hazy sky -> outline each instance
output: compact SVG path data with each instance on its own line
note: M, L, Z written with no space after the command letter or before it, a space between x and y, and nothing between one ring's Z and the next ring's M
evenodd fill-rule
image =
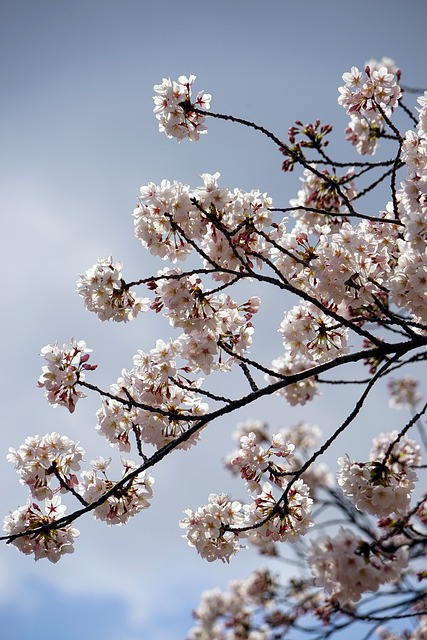
M288 177L280 171L281 159L274 146L256 133L225 123L209 122L209 132L198 144L178 143L159 134L152 108L153 86L164 77L197 74L197 88L212 93L212 109L253 119L283 136L296 119L334 123L337 153L343 153L343 132L347 118L335 100L342 73L375 57L390 56L402 68L404 85L427 86L427 6L424 0L329 1L241 0L145 2L141 0L1 0L0 7L1 156L0 161L1 250L4 257L2 304L3 364L1 368L2 420L0 447L1 516L25 502L28 494L5 459L8 446L18 447L27 435L57 431L80 441L90 458L111 453L93 429L98 400L93 397L80 402L75 415L49 407L35 385L42 362L38 355L41 347L56 340L66 342L73 336L87 341L100 368L90 378L105 388L116 379L138 348L151 349L157 337L169 338L169 326L148 314L130 325L106 325L87 313L75 291L76 277L100 258L110 255L124 263L124 275L128 280L146 276L159 268L134 238L131 213L141 184L174 178L198 186L200 173L221 171L221 183L229 187L258 188L272 195L277 206L284 206L297 194L299 173ZM171 640L184 638L201 589L225 584L231 577L247 575L259 561L252 552L242 552L230 566L205 564L186 544L177 525L184 508L204 504L210 491L229 490L230 482L221 469L221 456L232 444L230 434L237 420L268 417L278 428L307 417L327 432L345 415L342 403L320 402L298 414L274 398L212 426L194 454L177 453L153 472L155 478L153 506L123 528L108 528L89 517L76 523L81 532L74 554L55 565L25 557L12 548L2 547L0 578L0 629L7 629L7 640L75 639L108 640ZM280 354L280 342L274 330L267 329L258 344L266 359Z

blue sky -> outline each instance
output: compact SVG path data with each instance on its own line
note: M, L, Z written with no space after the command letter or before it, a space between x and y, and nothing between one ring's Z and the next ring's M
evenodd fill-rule
M336 125L334 149L343 154L342 132L348 119L335 100L342 73L372 57L390 56L401 66L405 85L426 86L427 40L425 36L427 5L420 0L374 2L247 0L204 2L148 2L132 0L4 0L0 4L1 155L0 162L3 275L2 316L3 364L1 368L2 422L0 449L1 514L7 513L26 501L26 492L5 460L8 446L18 447L26 435L60 431L81 442L87 451L87 459L111 452L94 431L97 398L82 400L74 416L48 406L35 384L40 372L39 348L52 341L66 342L73 336L86 340L100 366L93 378L103 388L114 382L138 348L151 349L157 337L169 337L169 327L148 315L129 326L103 324L85 312L75 290L76 277L100 258L111 254L123 263L126 279L142 278L162 266L151 259L134 238L131 214L141 184L168 178L199 185L201 173L220 171L222 185L268 191L277 206L285 206L297 191L299 174L286 176L280 171L281 158L274 147L256 133L225 123L209 122L209 133L197 144L177 143L159 134L152 110L153 85L170 76L197 74L197 88L212 92L212 109L256 120L283 137L296 118L310 122L318 118ZM0 556L0 628L8 628L8 640L90 638L94 640L166 640L184 637L201 589L225 584L232 577L245 575L260 562L252 552L243 553L229 566L204 564L186 544L177 525L183 509L204 503L210 491L228 490L232 485L221 469L221 457L232 445L230 435L236 420L266 417L280 427L306 417L327 431L342 418L345 397L341 403L319 402L298 415L273 398L212 427L194 454L177 453L156 470L153 506L124 528L110 529L89 519L78 523L81 534L75 554L54 565L25 558L15 550L3 547ZM258 348L268 358L278 354L279 339L266 323ZM370 419L377 420L379 408L372 402Z

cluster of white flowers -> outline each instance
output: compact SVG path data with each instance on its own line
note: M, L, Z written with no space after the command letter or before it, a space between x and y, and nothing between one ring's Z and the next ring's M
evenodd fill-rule
M422 395L417 390L419 382L410 376L400 378L389 380L387 386L390 394L389 405L397 410L405 407L412 409L421 401Z
M420 105L417 131L407 131L402 147L402 157L408 168L408 175L406 180L401 183L401 188L396 195L398 203L398 214L404 226L403 231L403 238L398 241L399 256L389 283L391 294L396 305L412 315L420 322L427 323L427 207L426 196L427 172L427 92L417 100ZM391 202L388 209L392 209Z
M328 315L321 311L310 302L303 301L286 312L278 330L282 336L285 349L289 351L291 357L301 354L305 360L312 361L318 363L325 362L348 352L347 341L348 330Z
M251 346L254 329L250 319L258 310L260 302L259 298L253 297L243 304L238 303L225 294L212 294L203 291L203 284L198 276L188 276L179 270L164 269L160 272L152 286L156 294L153 306L156 310L166 308L165 315L172 326L184 329L185 333L180 336L181 356L187 361L193 372L201 370L207 375L215 370L228 370L235 361L233 356L243 355Z
M297 382L286 385L276 392L283 397L291 406L304 405L320 393L315 377L307 377ZM272 370L284 376L290 376L305 371L316 364L314 362L305 360L300 353L292 357L288 351L284 355L274 360L271 365ZM268 383L273 384L279 381L280 379L266 373L265 379Z
M15 538L11 542L18 550L27 555L34 555L35 560L46 558L55 563L65 554L74 552L74 539L79 536L79 531L68 524L60 527L50 529L49 525L63 516L66 508L61 502L61 498L57 495L50 499L45 500L44 512L36 503L29 501L27 505L19 508L4 518L4 525L3 529L8 536L14 536L27 531L29 535L25 535ZM46 528L37 534L31 532L40 527Z
M374 440L369 462L363 463L352 461L348 456L338 460L341 469L337 476L339 484L345 494L351 498L354 505L361 511L384 518L394 514L401 517L408 512L411 496L418 476L412 467L420 462L419 446L413 441L409 439L400 440L396 431L388 434L382 434Z
M85 379L84 371L96 369L97 365L88 365L91 349L88 349L85 342L72 339L71 345L64 344L61 350L55 342L42 348L40 355L44 357L48 364L42 367L42 374L37 382L38 386L46 388L46 397L49 403L54 406L61 405L66 406L70 412L74 412L78 398L85 397L84 393L76 388L77 384Z
M260 488L257 482L252 503L244 505L237 501L232 501L227 494L211 494L207 505L198 508L196 512L190 509L185 511L187 517L179 525L187 530L185 536L190 546L195 547L200 555L209 561L220 559L226 562L242 548L241 540L247 538L259 544L288 541L296 542L300 535L304 535L312 525L311 508L313 501L309 496L309 490L302 480L296 480L288 491L287 498L283 502L275 498L271 485L266 481Z
M109 525L121 525L126 523L129 519L142 510L150 506L149 501L153 495L152 488L154 481L152 477L144 473L141 473L125 483L121 487L114 490L113 494L96 507L93 512L95 518L105 521ZM112 460L99 457L91 462L92 470L82 472L79 490L83 498L90 504L94 503L101 498L110 490L116 488L117 482L107 478L107 469ZM122 460L123 469L122 479L126 477L129 473L137 469L138 465L129 460Z
M134 432L138 442L142 441L160 448L186 431L192 423L186 421L186 417L204 416L209 407L196 392L202 381L201 379L192 381L187 377L190 371L187 366L179 367L177 360L182 351L181 340L170 340L166 343L157 339L156 347L147 352L139 350L133 359L134 367L128 371L123 369L122 375L115 384L111 385L110 390L117 400L104 398L101 407L97 413L98 422L97 429L108 441L112 446L117 445L121 451L130 451L130 432ZM179 446L186 449L197 441L199 434L196 433Z
M97 421L96 430L113 446L117 445L120 451L129 452L131 448L130 433L137 428L138 410L133 407L128 407L122 402L104 397L103 396L101 408L97 412Z
M393 513L399 516L405 515L409 507L411 494L415 487L416 474L412 469L407 469L399 474L391 472L387 465L380 462L357 463L347 457L338 459L341 470L338 475L338 483L345 494L351 498L354 505L361 511L383 518L388 517Z
M241 632L249 640L267 640L271 637L269 626L265 625L253 624L254 628L250 631L252 618L260 605L267 607L271 604L278 589L278 580L266 569L256 570L248 579L235 580L230 583L227 592L222 592L218 588L202 592L201 602L193 614L197 624L191 629L187 637L188 640L212 640L216 638L235 638L242 637Z
M184 260L193 249L193 243L197 241L205 258L206 266L216 265L218 273L212 274L215 279L227 280L230 276L221 270L247 270L249 254L261 254L266 251L266 242L258 232L269 226L272 220L270 209L273 201L267 195L256 190L247 192L237 188L232 191L218 185L219 172L212 174L202 174L203 185L194 189L177 181L171 182L164 180L159 186L152 183L141 187L139 202L133 213L134 219L135 235L152 254L171 261Z
M356 67L352 67L351 71L343 74L344 86L339 87L339 94L338 103L345 108L350 116L350 121L346 131L347 139L354 145L360 154L374 154L376 150L378 137L384 131L385 125L383 113L386 117L390 117L402 94L398 81L401 74L390 59L383 59L379 62L372 60L368 62L365 68L365 75Z
M79 496L82 502L89 504L100 500L100 504L93 511L95 517L103 520L110 524L122 524L142 509L147 508L152 494L151 487L154 481L150 476L142 473L127 481L106 499L102 500L103 496L117 485L117 481L112 481L107 478L106 471L111 461L98 458L92 462L92 471L81 471L79 480L76 474L80 469L84 450L67 437L54 433L41 436L28 437L18 449L10 448L7 458L9 462L13 463L22 483L30 489L31 497L26 506L20 507L4 519L4 531L11 536L28 531L29 535L17 537L12 543L25 554L34 554L36 560L42 557L48 557L52 562L56 562L62 554L73 552L73 540L80 533L69 525L58 526L54 523L63 516L66 507L62 505L58 492L64 493L70 491ZM124 459L122 479L138 467L134 462ZM45 511L34 500L45 501ZM40 533L34 535L30 532L40 527L44 527Z
M265 547L274 543L286 541L294 542L312 526L311 511L313 500L310 496L310 490L304 479L292 480L290 486L286 486L294 473L302 464L301 456L294 456L295 444L282 433L268 436L265 423L250 422L238 424L235 435L239 435L240 449L226 457L225 465L234 475L239 473L252 497L252 502L244 505L239 502L232 502L229 496L212 494L209 497L209 504L194 511L186 510L187 518L181 522L181 526L187 529L186 537L190 546L194 546L201 555L210 561L219 558L227 560L241 548L240 540L247 538L254 544ZM295 441L303 445L312 443L319 433L316 427L312 429L307 425L299 424L294 429L286 431L286 435L294 435ZM275 497L272 485L264 480L265 475L275 486L286 490L286 496ZM322 482L321 473L317 479Z
M20 482L28 487L33 497L37 500L42 500L53 497L54 491L50 485L53 479L56 483L55 470L69 487L78 483L75 473L80 470L80 463L84 455L84 449L67 437L54 432L43 436L36 435L32 437L27 437L24 442L18 449L10 448L6 459L13 464L20 477Z
M400 241L399 244L401 251L394 273L391 277L389 284L394 302L399 307L404 309L414 316L415 319L424 324L427 322L427 244L423 253L419 253L419 249L414 249L409 242Z
M401 438L397 430L385 433L381 433L373 439L370 454L370 461L382 461L387 454L387 465L392 472L397 474L403 472L406 468L416 467L421 464L421 453L420 446L412 439L407 437Z
M240 439L240 448L236 455L229 460L229 466L238 469L242 478L247 483L249 490L257 492L261 491L258 483L263 475L268 472L270 481L282 488L286 481L285 474L285 468L278 462L276 458L283 458L288 464L295 447L293 444L285 441L282 434L276 434L272 436L268 448L263 447L259 443L257 434L249 431L248 435L242 435Z
M316 225L311 238L303 231L296 233L292 232L281 236L277 233L275 239L285 249L281 252L277 251L273 258L276 268L298 288L305 291L323 303L333 304L344 317L353 317L355 313L375 305L375 301L382 298L389 277L396 262L397 228L392 225L385 231L385 224L364 221L354 226L343 220L338 228L337 222L333 225L328 224Z
M245 513L247 525L255 528L250 531L249 536L251 540L259 541L266 543L288 541L292 543L296 542L300 536L304 535L313 524L311 517L311 510L313 503L308 485L301 479L297 479L288 490L286 500L280 502L274 495L271 485L266 481L262 486L262 490L253 497L253 503L245 506ZM263 520L263 524L259 524Z
M153 87L156 94L153 98L155 106L154 111L159 122L159 131L164 133L170 138L174 138L179 141L185 138L196 142L201 134L206 133L205 118L202 114L196 112L195 109L209 109L211 96L203 92L199 92L193 102L191 94L191 87L197 78L193 74L188 77L181 75L176 82L163 77L162 83Z
M195 512L190 509L185 510L186 518L181 520L180 527L187 530L185 536L190 547L195 547L199 554L209 562L220 559L224 562L229 562L230 558L240 550L241 546L238 533L229 530L230 527L238 527L242 525L244 520L242 510L242 503L232 500L228 494L222 493L220 494L210 494L208 498L208 504L198 508Z
M296 230L301 229L308 232L312 232L317 224L323 224L324 222L339 223L340 219L329 216L326 214L348 211L340 191L350 202L356 195L355 183L351 178L354 170L350 170L342 177L338 177L334 174L330 174L326 169L320 171L322 177L319 176L316 164L311 164L312 170L305 168L301 179L302 189L298 191L297 198L290 200L290 205L297 209L293 214L297 221ZM316 213L316 211L305 211L306 208L321 210L325 213Z
M313 293L320 299L328 300L341 308L355 309L372 304L375 296L381 298L381 287L390 275L392 258L388 244L384 242L383 236L379 231L379 225L364 221L354 226L345 221L336 233L330 233L328 227L320 228L321 233L316 253L316 258L311 262L312 274L312 280L318 285L313 288Z
M114 263L111 255L107 259L99 259L98 263L81 275L77 282L77 292L83 297L86 309L97 314L100 320L113 320L118 322L122 321L126 322L137 316L139 312L149 309L149 298L137 298L133 292L129 291L122 277L122 263Z
M398 580L407 565L408 559L408 552L404 547L400 547L397 551L387 554L379 549L372 549L369 544L359 537L351 529L340 528L338 534L333 537L329 536L322 536L315 539L312 544L307 558L317 586L322 587L333 599L344 605L357 602L365 591L376 592L380 586L386 582Z
M267 473L270 481L280 487L284 487L293 474L301 468L310 451L315 449L319 444L321 432L318 427L304 422L300 422L288 428L283 428L276 434L270 437L267 424L249 420L247 423L239 423L233 435L234 439L240 442L240 449L230 453L225 457L224 462L226 468L235 475L239 474L246 483L248 490L256 494L262 492L261 483L263 475ZM302 480L309 490L310 497L315 498L319 489L332 486L333 478L326 464L321 463L316 465L312 465L302 474ZM252 538L251 542L260 545L261 539ZM277 461L274 457L285 459Z

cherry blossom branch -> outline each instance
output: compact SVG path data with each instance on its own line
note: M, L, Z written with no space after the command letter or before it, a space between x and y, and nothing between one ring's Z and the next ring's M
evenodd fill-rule
M0 540L6 540L9 544L18 538L25 536L35 537L39 534L63 527L70 524L83 515L92 511L106 502L108 498L113 497L142 473L157 464L174 450L189 439L209 423L218 418L250 404L256 400L267 395L271 395L275 392L306 377L312 377L336 367L353 362L357 362L370 356L375 356L380 351L384 354L393 354L391 360L385 364L373 378L347 420L335 433L295 475L289 484L289 488L301 475L331 444L353 419L360 409L365 397L376 381L381 371L399 357L412 350L427 345L427 339L421 336L414 340L392 345L386 344L359 352L337 357L333 361L321 364L301 373L290 375L287 380L281 380L251 393L236 400L230 404L201 417L177 415L171 412L170 417L184 421L197 421L193 426L157 451L145 462L119 480L97 500L77 511L29 531L25 531L9 536L1 536ZM80 382L81 385L120 402L126 405L129 401L113 395L85 382ZM143 405L143 408L155 413L168 414L156 408ZM287 495L286 490L282 497L281 501L285 500ZM134 404L139 407L139 402ZM269 513L267 520L271 518ZM243 527L242 531L248 530Z
M198 109L194 109L194 112L201 115L218 119L234 122L253 129L260 132L275 143L279 148L281 150L285 150L287 155L291 156L293 159L322 180L326 182L329 186L335 190L342 199L344 204L347 206L350 212L354 211L352 204L340 188L339 184L334 181L320 172L312 166L300 155L295 153L292 149L266 128L251 121L230 115L221 114L208 111L203 111Z
M328 211L314 207L298 206L289 207L280 208L274 207L269 210L286 213L294 211L303 210L309 213L313 213L340 218L340 217L345 218L350 217L363 219L374 222L385 223L390 223L394 225L403 226L403 225L399 220L388 218L381 218L377 216L373 216L356 212L355 211L350 214L347 212L342 212ZM354 199L366 194L367 190L363 193L357 194ZM390 173L388 172L382 176L380 180L383 180Z

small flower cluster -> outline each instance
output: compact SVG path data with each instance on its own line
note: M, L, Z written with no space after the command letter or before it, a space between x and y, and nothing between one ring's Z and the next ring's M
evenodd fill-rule
M245 512L247 526L256 527L250 532L249 539L264 543L281 542L287 541L293 543L297 541L299 537L306 534L308 530L313 524L311 517L311 510L313 503L308 485L301 479L297 479L288 490L285 501L277 500L269 483L265 482L262 486L262 491L253 497L253 503L246 507Z
M420 466L421 462L421 453L420 446L412 439L407 437L401 438L397 430L385 433L381 433L373 439L372 446L370 453L370 460L381 461L387 456L387 465L393 473L402 473L407 468Z
M195 512L190 509L185 510L186 518L181 520L180 527L187 530L185 536L190 547L195 547L199 554L209 562L220 559L224 562L229 562L230 558L240 550L241 546L238 533L230 530L230 528L242 526L243 521L242 506L240 502L231 500L228 494L222 493L220 494L210 494L207 505L198 508Z
M300 535L304 535L313 524L310 517L313 500L309 496L309 490L302 480L297 480L293 484L283 502L276 500L270 483L266 482L260 487L258 485L252 503L243 505L237 501L232 501L228 494L211 494L207 505L198 508L196 512L190 509L185 511L187 517L181 521L180 526L188 531L185 535L189 545L196 548L199 554L210 562L219 559L226 562L242 548L241 540L247 538L252 542L263 545L285 541L296 542Z
M379 549L373 550L370 545L349 529L341 528L335 537L321 536L313 541L308 556L308 561L317 586L321 587L330 595L332 599L343 605L358 602L365 591L376 592L380 586L386 582L398 580L408 563L408 551L403 546L394 552L386 553Z
M214 589L203 592L200 603L193 615L197 623L190 631L186 640L207 640L215 638L248 638L248 640L267 640L271 637L268 623L260 627L254 619L256 613L260 607L268 608L272 605L279 586L277 578L266 569L256 570L248 579L237 580L230 582L228 591L224 592L218 589Z
M108 441L112 446L117 445L121 451L130 451L129 435L133 432L139 443L142 441L160 448L188 430L190 424L185 418L189 416L202 416L208 411L208 405L202 401L196 391L203 380L190 381L187 376L190 371L188 367L178 367L177 359L182 353L181 340L170 340L166 343L158 339L155 348L146 353L140 350L133 358L134 366L130 371L123 370L121 378L109 388L116 399L103 398L102 406L97 413L98 422L97 429ZM196 442L198 438L197 432L179 446L187 448Z
M79 531L69 525L53 528L48 527L63 516L66 508L61 502L61 498L57 495L50 499L45 500L44 512L36 503L29 501L27 505L19 508L4 518L4 532L9 536L20 536L11 540L11 544L26 555L33 555L36 561L42 558L46 558L55 564L63 555L74 551L74 539L79 536ZM44 528L37 534L31 532L42 527ZM18 535L26 531L29 535Z
M248 484L248 488L256 492L260 492L259 482L264 473L268 472L270 481L282 488L285 482L285 469L277 462L276 458L283 458L286 463L296 447L290 442L286 442L280 433L272 436L268 448L264 448L259 443L257 433L251 432L246 435L242 435L240 439L240 449L237 453L229 462L230 467L234 467L238 469L243 480Z
M345 494L351 498L353 503L359 511L371 514L383 519L393 513L399 516L405 515L409 507L411 494L415 487L416 473L412 470L408 469L398 475L390 471L387 465L380 462L357 463L347 457L338 459L341 470L338 475L338 483Z
M4 518L4 530L7 535L13 536L28 531L30 535L18 536L11 543L26 555L34 554L35 560L45 557L56 563L63 554L73 552L73 539L79 535L79 531L68 524L60 527L48 527L62 517L66 508L62 503L57 491L65 492L67 488L74 489L78 484L76 473L80 468L80 463L84 454L84 450L67 437L54 433L43 436L26 437L25 441L18 449L10 448L6 459L13 464L20 477L20 482L29 488L31 496L26 506L20 507ZM32 500L44 501L44 510L36 503ZM37 534L30 533L40 527L44 528ZM54 480L58 486L51 487Z
M374 444L370 456L370 461L366 463L359 463L351 460L347 457L338 460L341 469L337 476L339 484L345 494L351 498L354 505L361 511L383 518L387 517L394 513L398 516L403 516L408 512L411 496L414 489L417 476L412 466L420 462L419 446L413 441L409 439L400 441L396 431L389 434L383 434L374 440Z
M399 246L401 253L399 257L398 262L393 274L390 279L389 284L393 300L397 307L401 308L409 312L414 320L423 324L427 324L427 242L426 247L421 254L419 250L412 247L410 242L400 241Z
M170 138L174 138L180 141L185 138L196 142L202 133L206 133L205 117L195 109L209 109L211 96L203 92L199 92L193 102L191 88L197 78L193 74L188 77L181 75L176 82L163 77L162 83L153 87L156 94L153 98L155 106L154 112L159 122L159 131L164 133Z
M241 448L227 455L224 460L225 467L234 475L240 474L247 484L248 490L257 493L261 492L260 482L262 475L268 472L270 481L282 488L286 486L286 480L301 468L310 451L315 449L319 444L321 432L318 427L301 421L289 428L283 428L277 434L270 436L265 423L259 423L255 421L248 421L237 425L233 438L240 441ZM322 463L317 465L313 465L303 473L302 479L309 489L310 496L314 499L320 487L330 487L333 483L333 479L326 465ZM286 466L274 459L273 456L284 459ZM256 544L260 541L252 540Z
M150 287L157 293L152 306L157 312L166 307L165 317L169 317L170 325L184 329L185 333L180 336L181 356L187 361L193 372L201 370L207 375L214 370L228 370L234 362L233 356L243 355L250 347L254 330L251 319L258 310L260 302L259 298L253 297L243 304L239 304L225 294L212 294L204 292L202 282L198 276L181 275L181 270L163 269ZM224 362L223 353L229 356Z
M410 376L407 376L402 378L394 379L389 380L387 385L390 395L389 404L391 407L396 409L407 408L413 409L422 399L422 395L417 390L419 382Z
M348 140L354 145L360 154L374 154L377 147L377 141L384 129L384 118L390 117L401 96L401 90L398 84L400 73L395 67L393 62L384 58L380 63L372 61L366 65L365 72L366 76L356 67L352 67L350 72L342 74L345 85L339 88L339 94L338 103L346 109L351 118L346 132Z
M311 515L312 499L309 495L309 488L302 479L293 480L287 487L287 478L292 477L294 443L286 441L281 433L269 437L262 424L254 424L256 431L248 431L252 423L238 425L240 449L226 459L226 466L234 473L239 473L252 496L252 503L243 505L239 502L232 502L228 495L209 495L209 504L194 511L186 510L187 518L181 521L181 527L187 529L186 537L189 545L195 547L201 556L211 561L220 558L226 561L241 548L240 539L245 538L257 545L266 547L276 542L290 541L294 542L312 526ZM269 481L287 492L277 499L269 482L264 482L264 475L268 475ZM261 442L269 442L269 447L262 447Z
M346 212L348 210L345 201L350 202L356 195L356 190L354 182L351 178L354 170L350 170L342 177L338 177L334 174L330 174L327 170L318 171L316 165L312 164L312 169L304 169L302 180L302 189L298 192L297 198L289 200L291 207L296 209L293 215L297 220L296 230L300 229L309 232L313 231L316 224L339 222L341 220L327 214ZM316 213L316 209L320 209L323 213ZM308 213L305 209L309 209Z
M278 331L282 334L284 347L288 350L291 357L301 354L304 359L318 363L325 362L348 352L347 341L348 330L328 315L309 302L303 301L298 305L294 306L285 314Z
M22 445L18 449L10 448L6 459L13 464L20 477L20 482L28 487L33 497L37 500L52 499L55 490L50 485L52 480L56 478L55 473L59 474L63 481L70 487L75 486L78 482L75 474L80 468L80 463L84 455L84 449L67 437L54 432L43 436L27 437Z
M84 393L76 388L76 384L85 380L84 371L96 369L97 365L88 365L91 349L88 349L85 342L72 339L71 345L64 344L61 350L56 343L43 347L40 355L44 357L48 364L42 367L42 374L37 382L38 386L46 388L46 397L49 403L54 406L61 405L66 406L70 412L74 412L78 398L85 397Z
M389 280L389 286L393 300L397 306L414 316L416 321L423 323L427 323L427 292L426 288L427 280L427 207L426 194L427 172L427 92L417 100L420 105L418 123L415 131L407 131L402 146L402 158L407 165L408 171L407 179L401 183L401 188L396 192L397 208L394 212L394 203L389 203L388 209L399 217L404 226L403 231L403 238L398 241L399 254L397 263Z
M304 405L320 393L315 377L304 377L296 383L288 384L277 391L277 393L285 398L289 405L293 406L300 405ZM307 370L315 365L315 361L308 361L299 353L293 356L287 351L284 355L274 360L271 365L272 370L283 376L291 376ZM279 381L279 379L267 373L265 379L269 384L273 384Z
M202 174L203 185L194 189L177 181L171 182L164 180L159 186L152 183L141 187L139 202L133 213L134 219L135 235L152 254L171 261L184 260L193 249L195 240L199 245L207 266L215 265L217 272L211 276L215 279L228 280L227 270L245 271L253 265L249 254L259 254L266 251L265 241L259 232L271 224L272 219L270 209L272 202L268 195L255 190L247 192L237 188L232 191L218 185L219 173L211 174ZM254 260L259 264L259 258Z
M93 510L94 517L103 521L110 525L123 525L132 517L142 510L150 506L149 501L153 495L152 488L154 480L151 476L141 473L123 483L118 483L107 478L107 469L112 460L99 457L91 462L92 470L82 472L79 488L82 497L90 504L100 499L110 490L114 488L113 493ZM123 469L122 480L131 472L139 467L131 460L122 460Z
M362 307L368 308L373 305L376 298L381 298L382 292L382 286L386 281L391 271L391 264L393 260L389 244L385 242L380 230L381 225L363 221L359 224L354 226L345 221L337 232L331 234L327 225L320 229L321 233L316 250L316 258L311 262L312 276L312 281L316 286L312 288L312 292L318 299L332 302L349 313ZM393 237L393 230L387 238Z
M312 452L319 446L322 433L320 429L315 425L301 421L288 428L281 429L280 432L285 440L294 444L295 448L293 457L291 459L291 466L294 471L298 471ZM333 486L333 477L325 463L320 463L316 465L312 465L302 474L301 478L308 487L310 496L314 499L318 496L319 489Z
M137 298L134 293L129 290L122 277L122 263L114 263L111 255L107 259L99 259L98 263L81 275L77 283L77 291L84 300L86 309L97 314L100 320L113 320L117 322L126 322L134 318L142 311L146 311L149 307L149 298Z
M111 446L118 446L119 450L123 452L129 452L131 448L130 435L132 431L137 430L138 413L138 409L134 407L128 407L122 402L106 397L102 397L102 407L96 411L97 421L96 429L100 435L106 438ZM135 431L139 436L139 432Z

